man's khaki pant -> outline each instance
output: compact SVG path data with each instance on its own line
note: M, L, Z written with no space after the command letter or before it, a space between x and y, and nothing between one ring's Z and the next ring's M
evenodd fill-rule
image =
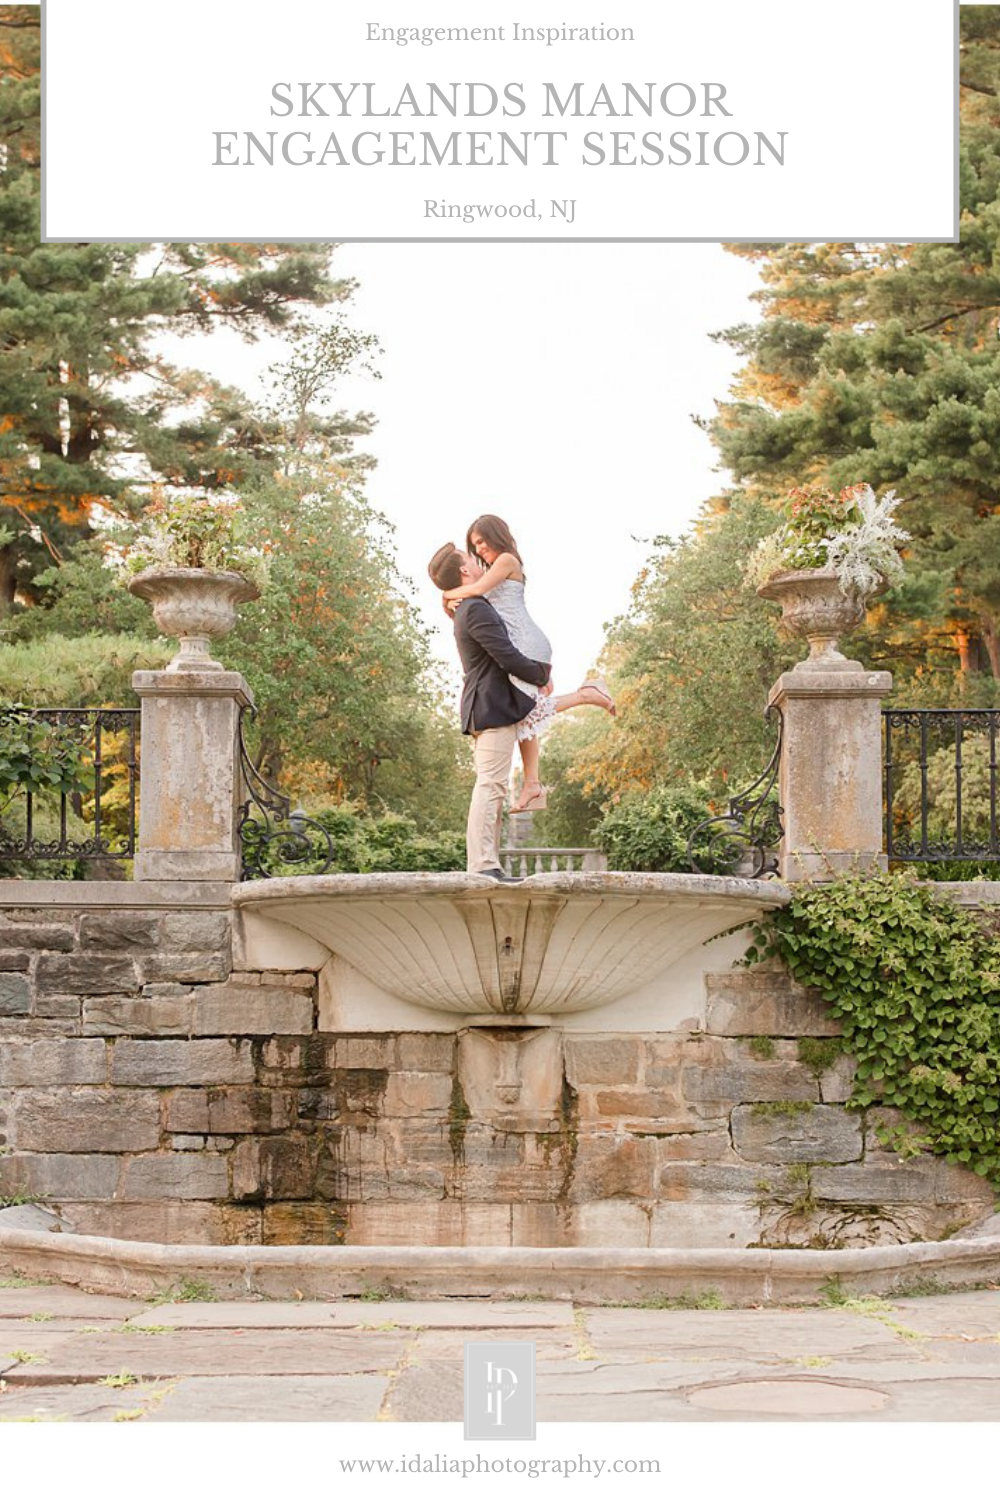
M499 851L503 803L509 779L513 754L517 741L517 724L482 731L474 735L474 759L476 781L471 800L467 826L467 870L472 873L500 867Z

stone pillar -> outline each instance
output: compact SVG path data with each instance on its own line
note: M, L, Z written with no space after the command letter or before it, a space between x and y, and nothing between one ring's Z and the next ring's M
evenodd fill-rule
M240 708L252 704L251 691L241 674L228 671L136 671L131 682L141 701L141 767L139 843L135 863L135 879L238 880L240 863L237 832L237 812L241 794L238 729Z
M866 671L861 663L842 659L820 668L811 658L782 675L772 689L769 701L782 713L783 727L779 791L785 829L781 847L780 874L784 880L825 880L847 869L884 867L881 726L881 701L892 688L892 675L885 671Z

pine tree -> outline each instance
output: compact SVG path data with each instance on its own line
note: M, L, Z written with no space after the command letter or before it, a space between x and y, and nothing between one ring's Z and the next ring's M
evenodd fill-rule
M960 236L957 244L731 246L761 268L763 321L722 334L747 360L732 396L709 426L723 461L746 486L764 495L812 479L836 487L861 480L900 491L908 500L905 523L914 535L907 586L895 602L898 646L913 664L933 669L946 639L964 672L983 666L1000 679L1000 114L1000 11L994 6L962 6Z
M37 596L36 578L89 534L96 507L128 512L140 503L134 485L148 479L209 487L237 483L285 443L282 421L254 411L245 395L165 360L158 343L163 334L206 333L227 326L251 342L263 332L291 328L304 309L345 301L353 283L331 275L331 248L323 244L42 244L40 240L39 23L38 7L6 6L0 9L0 619L11 610L16 593L29 602ZM343 456L353 435L370 429L370 418L351 419L328 417L323 435L334 453Z

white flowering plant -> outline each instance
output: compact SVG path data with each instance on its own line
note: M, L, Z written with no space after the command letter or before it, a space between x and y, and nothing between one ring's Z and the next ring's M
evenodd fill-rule
M898 526L893 518L901 499L891 489L879 499L867 483L858 483L835 493L814 485L791 489L785 503L786 522L775 532L761 541L750 557L743 571L748 584L758 588L782 573L807 569L830 569L837 575L843 594L861 598L870 597L885 584L897 583L904 570L899 548L909 539L909 533Z
M125 549L124 566L127 573L134 574L153 568L192 568L240 573L261 588L267 583L269 567L267 548L251 544L245 509L237 496L228 494L165 495L162 489L157 488L138 525L134 539Z

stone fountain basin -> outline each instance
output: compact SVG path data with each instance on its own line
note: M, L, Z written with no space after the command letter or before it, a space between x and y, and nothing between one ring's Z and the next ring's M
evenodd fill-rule
M499 885L485 877L462 874L405 874L301 876L244 883L233 890L234 906L295 928L345 960L390 995L432 1009L465 1015L556 1016L592 1009L628 995L655 978L664 977L675 962L714 937L788 903L790 892L781 882L694 875L571 872L534 875L517 885Z

